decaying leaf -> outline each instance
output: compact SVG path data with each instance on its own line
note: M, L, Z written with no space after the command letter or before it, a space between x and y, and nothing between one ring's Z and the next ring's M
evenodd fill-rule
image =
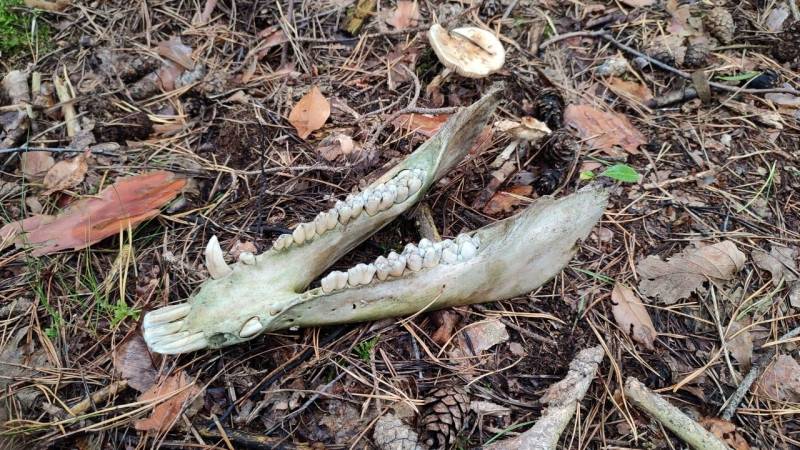
M13 242L19 247L34 246L32 256L39 256L67 249L80 249L141 223L158 215L159 209L174 198L181 190L187 181L167 171L158 171L121 179L102 191L99 195L79 200L63 210L59 215L35 215L23 220L7 224L0 229L0 236L4 238L0 243L0 250Z
M44 178L43 183L46 190L43 195L48 195L54 192L69 189L76 186L82 182L88 170L88 153L83 153L73 158L57 162L49 169Z
M616 322L625 333L630 335L633 340L643 345L650 350L654 349L653 345L657 335L656 331L648 312L642 301L631 288L617 282L614 287L611 295L611 299L613 303L612 312Z
M188 406L187 402L192 400L201 392L201 388L192 382L184 371L168 377L161 383L152 387L137 399L141 402L167 398L162 402L156 405L148 419L137 420L134 425L137 430L143 431L164 432L168 431L177 419L179 414Z
M333 161L342 156L347 156L353 153L357 146L351 137L342 133L333 133L321 141L316 150L326 161Z
M51 367L43 347L33 350L32 343L28 344L25 340L29 330L26 326L16 331L8 340L3 343L3 347L0 353L0 390L8 392L7 388L12 384L24 378L34 376L39 369ZM33 386L22 389L14 388L13 396L23 408L31 408L41 391ZM4 422L10 418L5 406L10 402L6 401L0 403L0 422Z
M647 142L645 136L633 126L626 116L618 113L601 111L589 105L569 105L566 109L564 116L564 122L577 130L582 138L594 148L601 149L612 155L619 153L614 147L620 147L627 152L633 154L639 154L638 147Z
M739 362L742 367L745 371L750 368L753 352L753 338L749 331L746 330L742 331L746 326L739 322L732 322L727 337L727 347L734 359Z
M641 103L645 103L653 98L651 91L648 87L640 83L633 81L629 81L616 77L609 77L605 83L615 94L626 99Z
M449 118L448 114L433 115L421 114L401 114L391 122L396 128L404 130L406 132L415 132L423 135L427 137L433 136L444 124Z
M752 259L756 266L770 272L773 280L777 283L782 279L790 282L798 279L796 274L798 270L796 262L798 254L797 250L793 248L772 245L769 255L761 250L752 251Z
M508 340L509 335L504 324L498 319L487 319L487 320L475 323L465 328L460 344L461 349L465 355L480 355L485 351L498 344Z
M504 212L512 212L514 207L522 203L530 201L529 197L532 193L533 189L532 186L514 186L505 191L496 192L491 198L483 209L483 212L489 215L495 215Z
M172 36L169 40L160 42L157 47L157 53L160 55L181 66L188 71L194 68L194 62L191 57L192 48L184 44L179 36Z
M54 165L55 161L49 152L41 151L30 151L22 153L20 157L21 161L20 166L23 174L29 177L36 179L44 177L47 173Z
M387 21L388 24L397 29L400 30L416 26L420 17L419 12L418 4L416 0L398 0L396 8L393 13L393 14Z
M461 319L460 315L454 311L448 309L435 311L430 314L437 328L432 335L432 340L441 346L446 344L451 338L456 326Z
M706 429L729 445L734 450L749 450L750 448L747 442L737 431L735 425L728 421L713 417L702 417L698 422Z
M128 379L128 385L140 392L144 392L151 388L155 383L157 375L157 371L153 362L152 356L144 340L140 335L137 334L122 344L114 351L113 358L114 367L123 379Z
M756 385L756 391L760 394L775 400L780 401L800 402L800 365L793 357L786 355L778 355L760 377Z
M689 248L680 253L669 258L666 262L656 255L650 255L638 264L637 269L641 278L639 285L639 289L641 293L651 298L658 299L665 304L672 304L681 299L685 299L708 279L715 281L730 280L735 273L742 269L746 260L745 254L740 251L731 240L696 248Z
M288 121L295 127L300 138L305 139L313 132L323 127L330 115L331 110L330 103L323 95L317 86L313 86L309 92L299 100L290 113Z

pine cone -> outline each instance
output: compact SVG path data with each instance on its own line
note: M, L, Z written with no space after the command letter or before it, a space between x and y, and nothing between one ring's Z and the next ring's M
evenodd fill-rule
M503 7L498 0L483 0L480 7L480 11L483 16L488 17L492 17L496 15L501 12Z
M462 430L465 424L466 415L469 408L469 395L461 388L453 386L434 390L425 400L423 414L420 424L423 431L423 441L431 448L450 448L455 442L458 435Z
M534 114L536 118L546 123L551 130L555 130L561 128L563 120L564 101L558 90L553 88L546 88L539 92L534 101Z
M574 159L579 149L578 144L573 136L565 129L562 128L553 132L544 143L542 152L545 160L552 163L557 166L564 166L571 163Z
M778 62L783 63L792 62L796 60L800 57L800 21L796 21L782 32L778 35L780 42L773 45L772 48L772 55Z
M560 183L562 175L562 171L555 168L549 168L544 170L534 182L534 188L539 195L548 195L554 192Z
M715 7L709 11L705 18L705 24L710 34L718 39L722 44L728 44L734 40L735 24L732 15L726 9L719 7Z
M708 40L703 39L693 42L688 45L684 59L684 64L689 67L699 67L705 65L711 50L711 46Z

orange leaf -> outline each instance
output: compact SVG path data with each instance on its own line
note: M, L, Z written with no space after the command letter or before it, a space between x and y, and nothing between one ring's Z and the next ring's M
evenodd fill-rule
M51 167L45 175L43 183L46 190L43 194L47 195L54 192L71 188L76 186L82 182L88 169L87 154L81 154L72 159L60 161Z
M56 162L49 152L39 151L28 151L21 154L21 171L27 176L36 178L43 177Z
M401 114L391 122L396 128L405 130L408 132L415 132L423 135L427 137L433 136L443 125L449 118L448 114L433 115L411 114Z
M390 25L399 30L405 29L414 26L416 26L419 19L419 11L417 1L402 0L398 0L396 8L391 18L386 22Z
M160 384L152 387L137 399L141 402L168 397L166 400L156 405L148 419L138 420L134 424L136 429L142 431L167 432L171 427L184 408L186 402L194 398L201 391L200 387L191 383L186 373L182 371L167 378Z
M484 213L491 215L495 215L502 212L511 212L513 207L529 200L527 197L532 193L533 189L531 186L514 186L507 190L495 193L483 209Z
M97 196L82 199L72 204L56 216L42 215L33 216L21 221L9 223L0 229L0 250L14 241L18 247L29 245L36 247L32 252L33 256L39 256L70 248L75 250L84 248L103 239L158 215L161 207L173 199L187 182L170 172L159 171L121 179L105 189Z
M721 440L728 444L733 450L749 450L750 448L747 442L737 431L735 425L728 421L713 417L701 417L699 423L705 428Z
M615 77L610 77L605 84L617 95L627 99L631 99L640 103L644 103L653 98L649 88L646 86L636 82L628 81Z
M652 350L657 334L648 312L642 301L635 293L632 289L618 282L614 287L611 295L611 299L614 303L612 307L612 313L617 323L626 335L629 333L633 340Z
M583 139L595 148L601 149L612 155L617 153L613 148L617 146L632 154L639 154L638 147L647 142L645 136L633 126L626 116L612 112L605 112L588 105L569 105L566 109L564 117L565 123L575 128Z
M305 139L314 131L322 128L330 115L330 103L322 94L317 86L313 86L309 92L296 104L290 113L288 121L295 127L300 138Z

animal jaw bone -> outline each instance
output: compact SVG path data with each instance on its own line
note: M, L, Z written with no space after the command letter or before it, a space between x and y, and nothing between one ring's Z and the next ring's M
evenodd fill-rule
M188 302L159 309L145 315L143 327L145 341L152 350L160 353L175 354L207 348L217 348L247 341L262 333L298 326L312 326L368 320L414 313L424 308L435 309L453 305L501 299L529 292L557 273L573 254L575 241L586 236L604 209L604 196L597 193L582 193L557 201L541 200L518 216L457 238L451 243L434 244L424 241L369 264L358 265L347 272L333 272L322 278L322 287L307 289L308 285L340 257L415 203L435 181L462 159L496 106L499 90L494 90L473 105L455 114L440 132L362 192L350 197L289 234L279 237L271 249L259 255L240 256L239 263L223 266L218 242L209 243L209 272L213 275ZM520 270L531 271L529 276L519 277Z

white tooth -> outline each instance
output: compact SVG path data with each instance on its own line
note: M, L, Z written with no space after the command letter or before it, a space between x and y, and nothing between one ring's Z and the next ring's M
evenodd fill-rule
M158 324L154 327L152 323L148 326L144 327L144 336L149 340L175 333L179 331L184 322L182 319L178 321L164 324Z
M373 279L377 270L376 266L373 264L367 264L365 269L364 270L364 284L369 284Z
M415 272L421 270L423 261L421 256L417 253L412 253L407 256L407 261L406 265L408 269Z
M418 251L418 249L413 243L409 243L404 247L403 254L406 255L419 252Z
M336 209L338 212L338 220L342 225L346 225L352 216L352 207L345 203L341 201L337 201L336 205Z
M314 221L315 231L316 235L321 235L327 230L328 216L328 212L320 212L316 217Z
M294 243L298 244L298 245L303 243L306 239L304 226L303 228L302 224L301 224L296 227L292 233Z
M387 259L390 260L396 260L398 259L400 255L397 253L393 251L392 251L388 254Z
M191 333L187 331L179 332L163 336L163 337L152 339L153 346L164 346L171 345L172 343L185 338L185 337L190 336Z
M472 241L473 245L477 248L480 248L480 239L478 235L476 234L472 236Z
M335 271L337 272L333 272L336 276L335 280L336 284L336 289L342 289L346 287L347 286L348 278L348 273L340 271Z
M254 254L250 252L243 252L239 254L238 260L241 262L246 265L254 265L256 262L256 258Z
M380 209L383 210L389 209L394 203L395 199L397 195L397 190L396 186L392 185L387 185L386 189L383 192L379 206Z
M453 247L449 247L442 250L441 261L446 264L456 264L458 260L458 255Z
M376 274L377 278L381 281L385 280L389 275L391 271L391 265L392 263L387 260L380 262L376 261L375 265L376 269Z
M462 233L457 236L455 240L455 244L460 247L463 243L472 241L468 234L464 234Z
M381 192L385 190L387 184L381 183L374 187L374 191L379 192Z
M352 209L351 218L354 219L358 217L361 213L364 207L364 203L362 199L358 197L357 197L353 199L352 203L348 203L351 207Z
M419 179L424 179L425 173L424 169L418 168L414 169L413 170L413 176Z
M316 227L314 222L311 222L307 223L303 223L299 225L304 229L305 237L305 241L310 241L316 238Z
M276 250L281 250L284 248L285 242L282 235L275 239L275 240L272 245L272 247Z
M409 170L403 170L397 174L393 179L396 180L402 180L410 176L411 175L411 171Z
M413 177L409 179L408 183L409 195L413 195L415 193L420 189L422 185L422 181L421 179L416 177Z
M284 234L280 236L282 237L284 242L283 247L284 248L288 248L292 245L294 244L294 240L292 234Z
M334 209L329 210L326 219L326 230L330 230L335 228L338 222L339 216L338 210L334 208Z
M464 242L459 248L459 259L466 261L472 258L476 255L476 248L472 242Z
M423 267L429 268L436 266L439 262L441 256L440 252L433 248L429 248L431 249L427 249L423 258Z
M391 276L398 277L402 276L403 273L406 266L406 258L400 254L397 259L390 260L391 267L389 272Z
M159 342L154 349L156 352L170 354L183 353L202 349L207 346L202 331L175 341L165 345Z
M409 194L409 190L407 185L403 184L399 184L397 187L397 193L395 197L394 202L399 204L403 202L408 198Z
M243 338L247 338L255 335L263 329L263 326L260 321L257 317L251 317L242 327L239 333L239 337Z
M214 279L220 279L230 274L232 270L227 264L224 259L223 252L216 236L212 236L207 245L205 252L206 266L210 275Z
M426 238L422 238L417 244L420 249L424 249L431 248L433 247L433 243L431 241Z
M374 264L382 264L388 262L388 259L385 257L381 255L382 256L378 256L375 261Z
M380 196L371 195L365 203L364 208L368 215L373 216L379 211L379 207L381 200Z
M336 289L337 277L336 272L331 272L326 276L321 279L321 286L324 293L329 293Z
M355 266L348 269L348 284L351 286L357 286L361 284L362 275L362 271L360 264Z
M189 312L191 308L191 305L187 303L181 303L183 304L172 305L160 308L149 312L145 315L143 323L145 329L157 324L160 324L173 321L184 318Z

